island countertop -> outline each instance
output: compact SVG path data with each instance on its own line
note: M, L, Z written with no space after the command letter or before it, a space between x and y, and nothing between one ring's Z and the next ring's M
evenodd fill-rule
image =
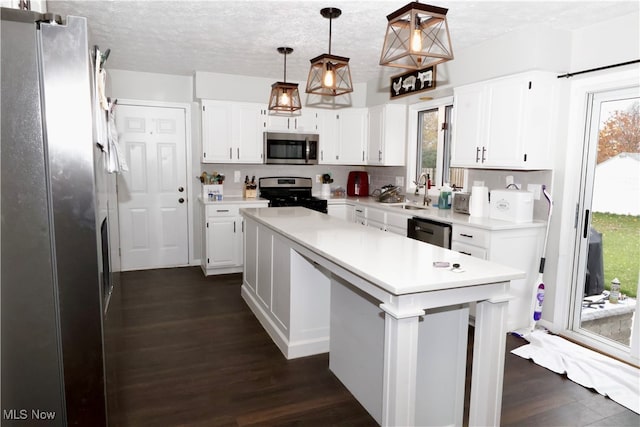
M372 228L349 222L307 209L299 207L284 207L280 208L241 208L241 214L256 221L351 272L392 294L397 295L434 291L500 282L504 282L525 277L524 272L506 266L472 257L422 242ZM460 263L460 269L434 267L433 262Z

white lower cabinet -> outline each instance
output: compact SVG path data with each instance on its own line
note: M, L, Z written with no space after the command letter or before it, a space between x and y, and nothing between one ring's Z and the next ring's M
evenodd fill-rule
M349 222L353 222L354 220L355 209L353 205L347 204L329 204L327 207L328 211L328 215L338 218L343 219Z
M496 230L489 230L468 226L453 224L452 229L452 250L468 255L494 262L525 271L527 275L525 279L520 279L511 281L510 293L513 298L509 302L507 326L510 331L529 326L530 307L534 283L537 274L539 258L542 248L544 228L536 225L514 229Z
M239 213L240 207L266 207L268 202L257 202L253 204L225 204L221 203L211 204L202 203L203 228L204 234L202 241L201 267L205 275L224 274L242 271L243 259L243 220Z
M407 236L407 220L413 216L411 215L389 212L385 210L370 207L366 207L356 204L354 211L353 221L360 224L401 235L403 236Z
M408 219L412 218L412 215L407 215L387 212L386 219L386 231L392 232L406 237L407 235Z
M245 262L241 295L253 312L287 359L297 358L329 351L330 278L319 267L293 250L288 241L275 234L270 229L248 219L245 223Z

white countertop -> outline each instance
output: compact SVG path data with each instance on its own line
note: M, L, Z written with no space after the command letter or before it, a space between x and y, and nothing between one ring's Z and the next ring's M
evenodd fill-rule
M343 203L358 204L378 209L382 209L388 212L398 213L413 217L414 216L437 221L453 224L466 225L491 230L503 230L544 227L547 223L543 221L536 221L525 223L517 223L493 219L486 217L472 217L468 215L454 212L452 209L441 209L430 207L423 209L408 210L399 208L400 203L391 204L378 202L372 197L322 197L327 199L328 204L339 204ZM404 204L412 204L412 202L407 202Z
M387 291L395 295L425 292L507 281L526 277L524 272L509 267L468 256L449 250L380 230L352 223L304 208L296 207L285 207L281 208L242 208L241 215L251 218L273 230ZM462 272L455 272L450 268L437 268L433 266L433 261L444 261L461 264Z

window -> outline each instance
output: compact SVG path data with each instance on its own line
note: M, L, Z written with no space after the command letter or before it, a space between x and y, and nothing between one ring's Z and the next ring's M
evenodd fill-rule
M407 170L408 189L411 191L415 190L415 184L422 172L429 174L433 186L439 187L447 183L452 186L464 187L464 168L449 168L450 158L451 128L450 121L452 109L452 98L411 105L410 109L409 132L415 129L415 149L410 151L415 152L415 162L410 161Z

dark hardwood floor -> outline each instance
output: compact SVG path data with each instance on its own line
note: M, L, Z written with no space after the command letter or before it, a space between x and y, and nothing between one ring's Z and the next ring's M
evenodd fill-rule
M252 425L345 426L375 426L375 422L328 369L328 354L287 361L276 347L240 297L241 274L204 278L199 268L179 268L122 273L120 286L112 297L106 328L110 425L129 426L244 426ZM502 425L524 426L639 426L640 417L609 399L521 358L508 353L506 357ZM507 351L522 345L525 341L508 336Z

